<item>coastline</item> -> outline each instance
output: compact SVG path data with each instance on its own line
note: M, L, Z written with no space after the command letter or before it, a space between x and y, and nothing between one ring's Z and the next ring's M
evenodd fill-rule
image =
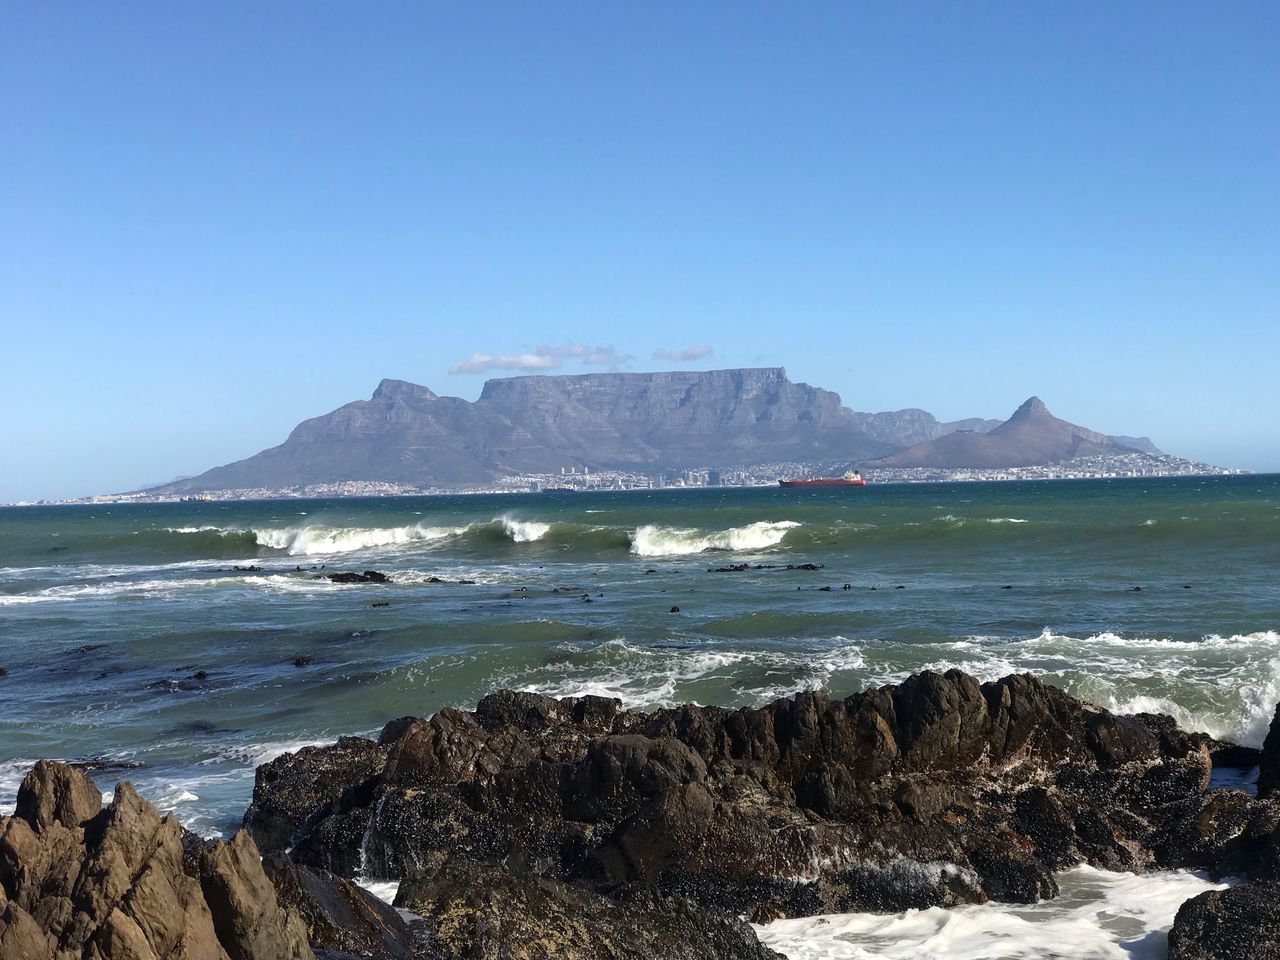
M487 956L675 960L763 957L825 921L836 937L869 944L874 921L829 916L871 912L901 924L910 910L1016 922L1017 913L966 913L965 903L1053 904L1061 883L1124 883L1108 874L1069 873L1080 866L1141 876L1189 894L1170 935L1169 958L1269 956L1277 915L1264 896L1280 846L1280 708L1261 751L1182 732L1168 716L1111 714L1023 675L985 684L955 671L924 674L840 700L804 692L752 711L690 706L638 714L599 696L559 699L506 690L483 698L475 709L391 720L376 740L352 737L286 754L260 767L244 831L225 844L185 835L183 867L140 849L133 876L155 875L194 905L167 920L199 935L202 895L222 946L252 958L321 955L327 950L373 959ZM0 824L0 887L6 894L0 937L7 958L26 960L44 937L76 940L46 907L49 844L79 843L85 865L98 861L115 831L161 828L153 808L122 784L103 813L93 784L71 767L41 762L25 779L15 815ZM103 910L120 901L127 916L153 916L139 932L155 946L155 880L108 887L106 878L75 886L93 931L120 928ZM1210 784L1211 771L1261 768L1258 796ZM1225 953L1214 917L1253 916L1226 949L1252 944L1253 954ZM1162 873L1180 868L1233 877L1231 889ZM251 922L242 898L220 890L261 889ZM391 911L355 884L395 893Z

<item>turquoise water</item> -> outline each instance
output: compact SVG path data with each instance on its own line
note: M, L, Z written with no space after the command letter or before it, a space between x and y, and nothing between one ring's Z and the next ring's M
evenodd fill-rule
M496 687L613 695L639 707L682 702L753 704L813 686L842 695L925 668L963 667L985 678L1028 669L1106 707L1170 711L1189 727L1260 743L1280 689L1280 476L879 486L829 490L749 489L0 509L0 730L0 808L10 805L17 780L34 757L58 757L139 765L127 773L143 793L202 832L227 831L248 804L254 765L299 744L376 731L389 717L469 704ZM385 571L391 584L336 585L323 578L332 572ZM744 562L746 571L708 572Z

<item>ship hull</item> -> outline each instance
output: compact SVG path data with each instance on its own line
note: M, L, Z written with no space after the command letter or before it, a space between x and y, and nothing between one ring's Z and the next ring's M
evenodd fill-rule
M782 479L778 481L780 486L786 488L827 487L859 487L867 485L865 479L859 478L852 479L836 478L813 478L809 479Z

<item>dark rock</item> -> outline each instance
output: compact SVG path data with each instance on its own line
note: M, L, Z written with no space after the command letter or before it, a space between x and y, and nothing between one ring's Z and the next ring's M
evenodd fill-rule
M328 579L332 582L340 584L383 583L390 583L389 576L380 572L371 570L367 570L362 573L350 572L344 572L328 575Z
M1259 766L1258 797L1265 798L1280 793L1280 705L1278 705L1263 745Z
M313 948L343 952L372 960L414 960L414 938L409 926L397 911L354 884L327 872L295 864L282 854L273 852L263 859L263 868L274 884L277 898L282 905L297 912L306 928L308 939Z
M296 833L311 817L336 811L344 795L360 787L381 773L388 752L386 747L365 738L347 737L326 748L306 747L294 753L285 754L256 769L253 800L244 817L244 826L263 851L280 851L292 843Z
M474 960L491 957L506 960L781 960L778 954L762 946L749 926L737 917L701 907L683 898L668 898L645 893L623 899L611 899L548 877L524 877L493 867L450 865L429 880L413 880L402 885L396 902L433 920L437 946L446 957Z
M731 564L710 569L709 572L743 572L749 570L751 565L745 563Z
M300 918L279 906L252 840L242 831L229 843L206 844L183 833L173 816L161 817L125 781L117 785L110 805L101 808L101 796L87 776L64 764L42 761L23 779L14 817L0 818L0 955L7 960L74 960L143 960L156 957L195 960L255 960L263 957L312 960Z
M645 714L596 698L560 700L510 691L484 698L474 713L445 709L428 720L402 718L387 725L380 740L387 761L378 771L369 746L357 759L319 749L274 761L275 778L259 773L252 811L287 810L296 860L349 876L359 864L372 876L428 883L449 865L494 868L524 863L531 876L606 895L686 898L705 907L764 916L947 905L993 899L1027 903L1055 893L1053 872L1084 861L1103 868L1132 870L1230 854L1225 840L1203 839L1193 829L1210 771L1209 737L1182 733L1167 717L1143 720L1109 714L1024 674L985 684L953 670L923 675L839 700L808 692L757 710L688 706ZM1264 876L1268 813L1260 806L1238 813L1251 846L1250 875ZM329 787L311 797L314 765L325 769Z
M296 656L292 662L294 666L299 668L307 666L313 663L314 658L308 655Z
M1220 891L1210 891L1186 901L1179 909L1169 935L1169 960L1280 960L1280 882L1253 885L1247 884Z

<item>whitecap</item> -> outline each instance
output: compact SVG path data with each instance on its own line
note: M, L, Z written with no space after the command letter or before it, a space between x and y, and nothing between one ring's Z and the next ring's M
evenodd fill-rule
M520 520L507 516L498 518L508 538L517 543L535 542L543 538L553 528L550 523L526 520Z
M758 521L745 526L710 532L694 529L647 525L637 528L632 537L631 551L639 556L649 557L691 555L710 550L749 551L765 549L780 544L789 531L801 525L793 521Z
M255 528L253 532L259 546L285 551L291 556L310 556L340 554L378 547L405 545L411 543L436 541L459 535L467 530L466 526L430 526L415 524L406 526L369 528L353 527L332 527L324 525L310 525L280 528Z

